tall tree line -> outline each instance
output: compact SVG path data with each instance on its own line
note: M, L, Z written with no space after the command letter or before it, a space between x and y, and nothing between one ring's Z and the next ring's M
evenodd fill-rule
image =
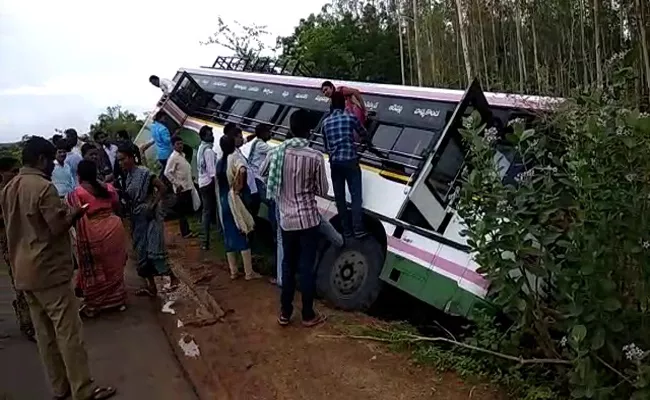
M439 87L464 88L473 77L479 78L485 90L561 96L569 96L575 89L605 87L612 83L617 72L625 66L634 76L635 86L632 91L638 102L648 105L650 93L650 56L649 52L650 2L643 0L334 0L319 13L302 20L293 35L278 40L284 55L298 57L311 65L315 73L326 77L402 83L399 53L403 54L405 84Z

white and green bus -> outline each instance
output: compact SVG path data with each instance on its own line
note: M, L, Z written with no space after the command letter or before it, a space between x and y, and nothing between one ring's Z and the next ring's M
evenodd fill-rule
M515 118L533 119L537 113L547 111L557 99L482 92L478 83L474 83L465 91L332 80L336 86L352 87L361 91L369 116L367 126L373 146L361 155L364 218L371 237L361 241L352 241L341 249L324 245L318 262L317 291L333 306L347 310L366 310L374 303L383 285L392 285L437 308L454 315L469 316L477 305L484 304L490 282L478 272L465 239L460 234L465 225L454 210L454 199L465 163L466 152L458 131L463 116L477 109L485 123L503 132L509 121ZM317 127L329 109L329 99L322 95L320 88L324 79L285 75L277 68L243 68L240 61L221 58L211 67L179 70L174 80L177 84L169 97L161 100L155 111L161 110L167 115L166 124L195 149L199 145L198 131L204 124L214 128L216 147L224 125L229 122L238 123L246 133L252 132L258 123L268 123L274 126L272 144L281 143L287 135L289 116L297 109L309 110L313 129ZM331 188L327 196L318 200L321 212L336 227L340 227ZM505 151L500 160L504 177L518 173L514 154ZM135 141L140 144L151 140L147 122ZM323 138L314 131L312 146L323 151Z

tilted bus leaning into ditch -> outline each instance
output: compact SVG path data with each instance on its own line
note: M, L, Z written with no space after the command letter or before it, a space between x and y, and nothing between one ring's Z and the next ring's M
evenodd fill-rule
M459 131L463 117L476 110L487 125L503 132L511 119L522 118L532 121L537 113L547 111L557 99L482 92L477 81L464 91L353 82L334 81L334 85L352 87L362 92L369 115L366 125L372 144L361 155L364 224L370 235L363 240L351 241L342 249L324 245L317 268L317 290L333 306L348 310L365 310L375 301L383 284L390 284L429 304L453 315L470 316L474 307L483 303L490 283L477 271L478 266L472 259L465 239L459 234L465 227L453 207L466 154ZM201 143L197 132L204 124L213 127L216 144L226 122L237 122L249 135L262 122L273 126L272 146L281 143L287 135L289 115L301 107L309 112L312 128L316 128L329 110L329 100L320 90L323 79L284 75L278 68L262 68L266 73L250 72L251 68L241 67L241 60L218 58L213 67L179 70L174 80L177 84L169 97L162 100L157 109L165 113L165 125L195 149ZM498 161L503 177L517 175L520 167L515 161L515 153L503 148ZM339 228L332 188L329 194L318 201L322 214ZM139 145L150 140L147 122L135 141ZM322 135L314 131L311 146L324 151ZM241 149L247 154L250 144Z

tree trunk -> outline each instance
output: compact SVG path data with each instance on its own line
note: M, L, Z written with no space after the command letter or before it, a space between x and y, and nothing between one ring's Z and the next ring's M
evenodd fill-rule
M480 8L481 0L478 0L477 7L478 16L479 20L479 30L481 46L482 57L484 69L485 77L485 87L489 92L490 88L489 75L487 58L486 54L486 50L483 25L481 7Z
M430 17L427 27L427 38L429 50L429 55L431 66L430 64L431 72L431 86L435 86L436 82L437 70L435 55L434 41L433 36L432 22Z
M586 48L585 22L585 5L584 0L580 0L580 14L581 36L582 63L583 65L583 84L586 89L589 85L588 68L588 60Z
M603 89L603 76L601 56L601 50L600 27L599 22L600 4L600 0L593 0L594 14L594 39L595 51L596 73L596 82L599 89Z
M409 61L409 71L410 83L412 86L414 82L413 69L413 54L409 30L409 25L407 21L405 21L406 32L407 42Z
M573 8L570 9L571 19L571 23L569 37L570 44L569 47L569 63L568 67L569 73L569 85L579 82L579 73L577 70L577 63L574 63L575 59L574 57L575 39L574 35L575 31L575 20L573 10ZM574 77L574 72L575 74L575 80Z
M641 43L642 55L645 72L645 79L648 91L649 100L650 102L650 56L648 46L648 37L646 28L646 24L643 6L639 0L635 0L638 18L639 34Z
M499 58L497 40L496 27L495 20L498 13L499 4L498 4L497 0L493 0L493 9L494 13L490 15L491 17L492 36L493 44L493 49L494 75L498 78L500 73L499 62Z
M465 64L465 68L468 81L468 85L471 84L473 75L468 45L467 34L465 27L464 18L464 11L463 7L462 0L455 0L456 4L457 11L459 24L459 29Z
M399 42L400 57L401 77L401 84L406 86L405 69L404 53L403 32L403 20L401 14L401 7L398 2L397 7L398 28Z
M418 16L417 0L412 0L413 14L414 39L415 45L415 50L416 64L417 72L418 86L423 86L422 77L422 69L420 53L419 37Z
M521 11L520 7L519 0L515 0L515 21L516 35L517 45L516 43L518 57L519 77L519 89L520 93L524 93L525 89L526 75L523 43L523 39L521 29Z
M538 56L537 37L535 21L535 15L534 12L531 16L532 26L533 46L534 60L534 64L537 82L537 88L538 92L541 92L542 86Z

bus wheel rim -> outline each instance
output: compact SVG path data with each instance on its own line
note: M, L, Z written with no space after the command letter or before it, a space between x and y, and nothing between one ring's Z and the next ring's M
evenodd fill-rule
M344 297L354 295L363 284L366 278L368 269L366 257L361 253L357 251L346 251L337 258L332 269L331 282L338 295Z

